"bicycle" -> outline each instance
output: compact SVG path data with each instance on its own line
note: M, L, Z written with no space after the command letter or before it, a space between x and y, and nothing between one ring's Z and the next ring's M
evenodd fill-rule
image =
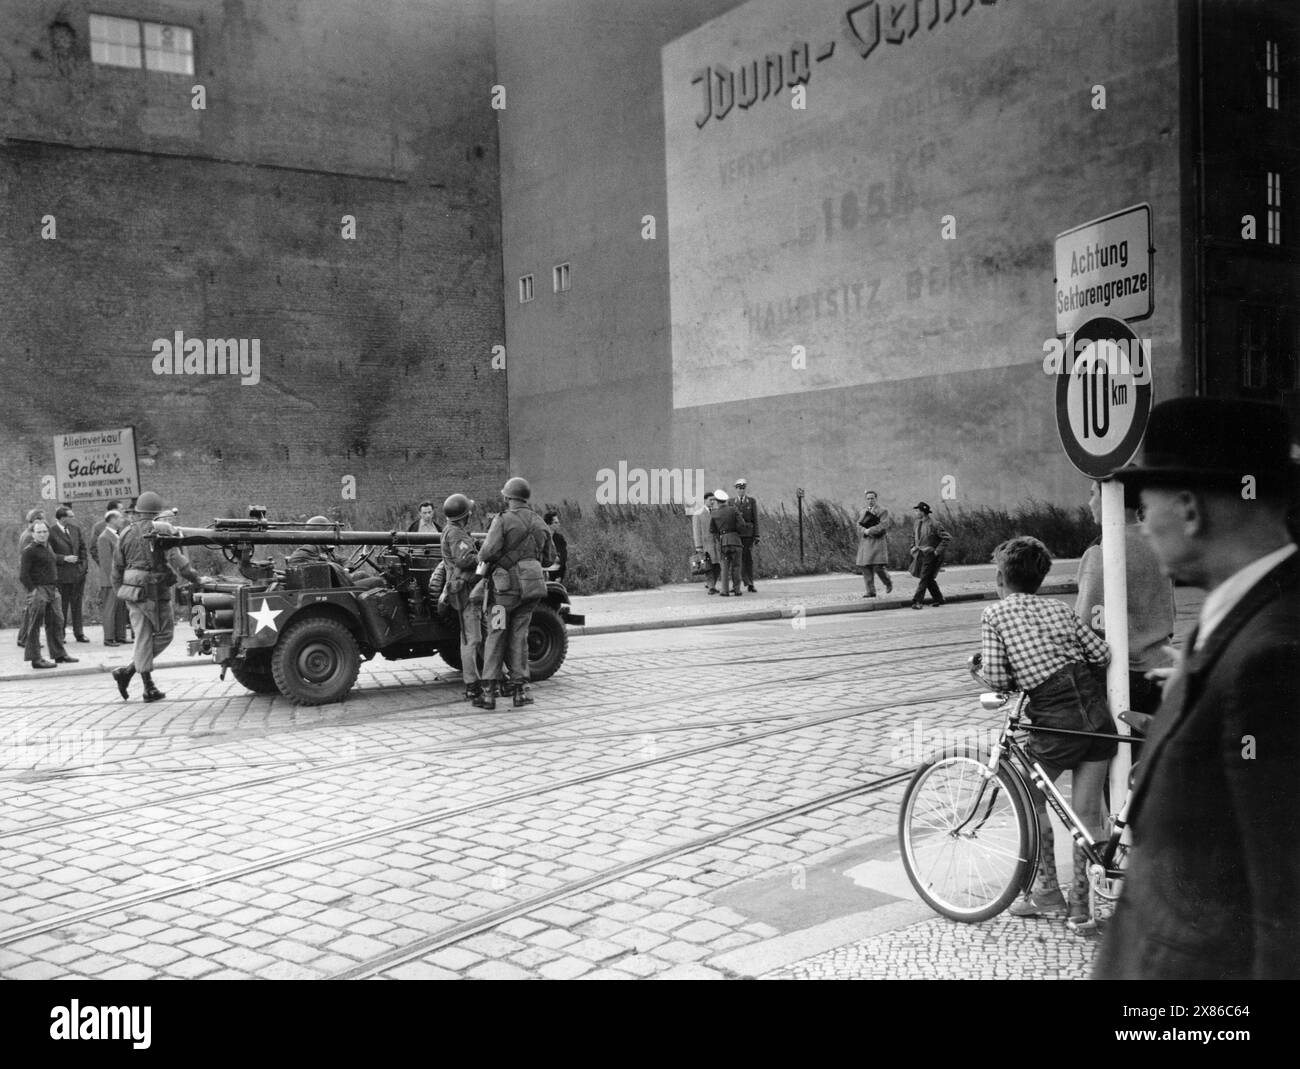
M1127 796L1105 842L1094 839L1038 762L1032 759L1016 735L1029 702L1026 693L990 691L980 695L982 709L1006 711L1001 732L990 753L975 755L945 752L918 767L904 795L899 822L900 847L907 876L922 899L940 914L958 922L977 923L994 917L1031 886L1039 863L1040 831L1030 789L1031 782L1043 792L1049 805L1084 852L1088 864L1090 921L1075 928L1091 927L1111 914L1120 891L1129 850L1125 837L1129 800ZM1098 737L1098 733L1028 726L1025 730ZM972 678L985 687L992 687L978 672L978 654L969 661ZM1130 736L1105 736L1132 742Z

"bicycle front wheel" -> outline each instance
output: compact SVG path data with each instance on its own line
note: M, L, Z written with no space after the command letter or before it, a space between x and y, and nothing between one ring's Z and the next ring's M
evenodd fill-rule
M985 765L971 757L950 756L923 765L914 776L903 799L899 829L902 859L909 879L922 899L940 914L957 921L972 923L989 919L1005 909L1026 884L1037 840L1032 807L1020 781L1004 765L990 778Z

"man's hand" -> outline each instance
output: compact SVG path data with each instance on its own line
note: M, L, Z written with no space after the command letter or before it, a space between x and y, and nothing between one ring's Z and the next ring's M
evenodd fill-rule
M63 562L68 563L76 563L79 558L75 555L66 555L62 557Z

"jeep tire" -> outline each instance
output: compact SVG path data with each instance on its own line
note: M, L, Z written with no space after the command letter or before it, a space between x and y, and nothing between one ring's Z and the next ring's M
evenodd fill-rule
M559 669L566 657L568 637L566 627L558 611L542 601L533 608L528 637L528 651L531 682L549 679ZM438 647L438 653L449 666L458 670L462 667L459 643L449 643ZM482 659L480 655L478 668L482 669Z
M558 611L543 601L533 609L528 636L528 655L531 681L540 681L548 679L556 673L564 661L567 653L568 636L564 622Z
M356 639L343 623L327 616L310 616L291 623L276 646L270 662L277 689L299 705L318 705L342 701L355 684L360 668L360 654Z
M242 660L236 660L231 663L231 671L237 681L250 691L260 694L278 694L279 690L272 671L270 652L258 650L247 652Z

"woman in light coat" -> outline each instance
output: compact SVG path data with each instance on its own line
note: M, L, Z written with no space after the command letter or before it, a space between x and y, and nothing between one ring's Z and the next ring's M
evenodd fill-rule
M888 573L889 556L888 552L887 533L892 524L892 519L888 510L877 506L878 496L874 490L865 491L866 504L857 517L857 522L860 539L855 565L861 568L866 590L864 598L876 598L875 580L878 575L887 593L892 593L893 585Z

